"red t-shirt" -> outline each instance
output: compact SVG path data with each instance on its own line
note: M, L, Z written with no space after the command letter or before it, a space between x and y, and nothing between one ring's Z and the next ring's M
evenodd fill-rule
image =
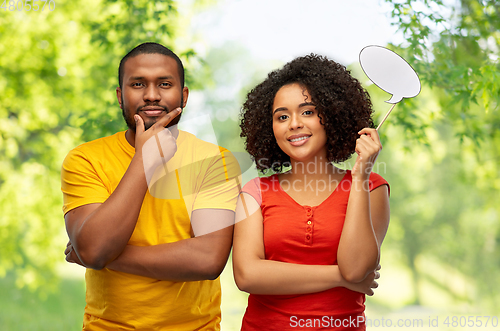
M242 191L252 195L261 206L263 218L263 233L266 259L298 264L319 265L336 265L338 246L344 222L352 180L351 173L348 170L331 195L319 205L313 207L300 205L282 189L277 175L264 178L256 178L246 184ZM319 330L365 330L364 315L365 303L365 295L342 287L337 287L322 292L296 295L249 295L247 309L243 319L242 330ZM389 184L379 175L371 172L369 183L370 191L380 186ZM338 183L331 183L332 188Z

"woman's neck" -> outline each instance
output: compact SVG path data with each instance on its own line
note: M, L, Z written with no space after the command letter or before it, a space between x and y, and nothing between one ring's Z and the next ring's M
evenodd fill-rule
M344 176L344 172L334 166L331 162L327 162L325 158L317 158L319 159L307 162L299 162L292 160L290 161L292 168L289 172L279 175L280 184L284 191L288 193L295 201L302 205L316 206L323 202L336 188Z
M289 177L298 178L306 177L310 178L314 178L316 177L320 178L334 174L338 173L338 169L330 162L324 157L314 157L314 159L306 161L297 161L292 159L290 162L292 169L287 173Z

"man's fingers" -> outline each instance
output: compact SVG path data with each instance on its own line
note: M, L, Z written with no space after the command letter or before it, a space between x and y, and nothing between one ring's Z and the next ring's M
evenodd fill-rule
M145 130L144 122L140 116L136 114L134 117L136 124L136 135L138 135L144 132Z
M179 107L174 110L170 112L159 120L159 121L154 124L158 127L164 128L177 116L181 113L182 109Z
M72 248L67 248L65 252L66 257L65 258L66 261L69 262L74 262L71 258Z

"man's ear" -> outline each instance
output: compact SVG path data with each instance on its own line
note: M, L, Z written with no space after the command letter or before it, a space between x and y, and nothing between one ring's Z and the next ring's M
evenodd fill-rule
M120 87L117 87L116 89L116 93L120 108L123 109L122 100L122 92Z
M185 86L183 89L182 94L183 92L183 103L182 108L186 108L185 107L187 103L189 92L188 87Z

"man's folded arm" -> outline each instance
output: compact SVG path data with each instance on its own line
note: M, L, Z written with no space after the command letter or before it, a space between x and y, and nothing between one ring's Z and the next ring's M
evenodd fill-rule
M233 210L215 209L199 209L192 212L192 225L204 223L203 235L170 243L151 246L137 246L127 245L120 256L109 263L106 267L113 270L129 273L161 280L178 281L187 281L212 280L217 278L225 267L232 245L234 214ZM209 231L211 226L213 231Z
M72 209L65 214L66 229L72 246L83 265L89 268L101 269L120 254L127 244L134 230L147 187L141 158L134 157L127 170L114 192L102 203L90 203ZM90 171L72 171L70 158L77 156L70 156L64 161L70 164L63 164L63 186L70 187L72 179L76 182L82 182L84 176L91 176ZM79 160L80 164L85 161Z
M232 246L233 227L235 216L234 211L239 190L238 185L241 174L239 165L235 157L228 150L221 150L217 147L215 154L196 165L201 168L204 175L201 185L197 192L184 192L191 196L197 196L193 202L193 210L191 214L191 224L195 237L164 244L142 247L127 245L120 256L108 264L107 268L115 270L162 280L179 281L194 281L212 279L216 279L224 269ZM191 202L185 202L191 206Z

